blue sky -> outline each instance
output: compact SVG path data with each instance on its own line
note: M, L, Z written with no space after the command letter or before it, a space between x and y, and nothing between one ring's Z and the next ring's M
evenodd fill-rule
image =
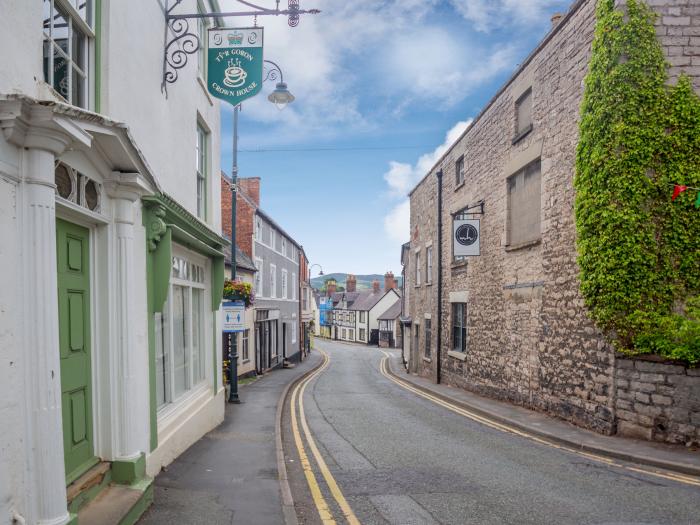
M311 263L320 264L325 272L382 273L388 270L400 273L400 245L409 239L407 193L455 139L548 31L552 13L566 11L571 0L300 0L302 9L321 8L322 14L302 16L298 28L289 28L283 17L260 17L258 23L265 27L265 57L278 63L296 100L281 112L266 99L275 82L266 83L262 94L244 103L239 126L239 176L261 176L261 206L304 247ZM228 106L222 109L222 169L230 174L232 113ZM252 26L252 19L229 19L229 24L241 27ZM241 9L236 0L222 0L222 9ZM258 4L274 8L273 0L259 0Z

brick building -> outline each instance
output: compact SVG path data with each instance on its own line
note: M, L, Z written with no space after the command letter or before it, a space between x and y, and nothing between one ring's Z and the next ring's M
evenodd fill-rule
M595 0L578 0L563 17L553 17L553 27L453 145L410 193L410 247L403 251L410 325L405 332L409 371L471 391L537 409L602 433L617 433L661 441L684 443L700 440L700 374L697 369L617 356L588 316L579 289L573 187L579 115L595 25ZM692 79L696 90L700 92L700 19L700 11L695 0L658 0L649 3L658 14L657 33L667 57L672 82L684 70ZM453 258L453 219L480 219L480 257Z

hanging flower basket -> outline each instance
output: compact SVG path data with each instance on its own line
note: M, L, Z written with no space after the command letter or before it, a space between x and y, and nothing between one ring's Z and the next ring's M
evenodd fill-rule
M225 300L232 301L244 301L247 308L252 305L254 301L254 296L251 284L237 280L235 281L228 279L224 281L223 297Z

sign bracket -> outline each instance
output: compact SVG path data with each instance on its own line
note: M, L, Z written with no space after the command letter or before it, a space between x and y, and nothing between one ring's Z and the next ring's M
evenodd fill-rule
M484 215L485 200L481 198L481 200L474 204L461 209L450 214L454 217L467 214L472 215L478 215L476 214ZM481 211L475 212L468 211L477 208Z
M190 55L197 54L202 44L197 33L190 30L189 20L208 19L214 20L232 17L251 16L255 17L260 16L287 16L289 27L297 27L301 14L317 14L322 12L318 9L300 10L299 0L288 0L288 9L280 9L280 0L276 0L276 7L272 9L263 7L246 0L235 0L239 3L251 9L242 11L182 14L173 14L173 10L184 0L165 0L165 18L163 72L161 90L167 97L167 86L176 82L178 78L178 71L186 66Z

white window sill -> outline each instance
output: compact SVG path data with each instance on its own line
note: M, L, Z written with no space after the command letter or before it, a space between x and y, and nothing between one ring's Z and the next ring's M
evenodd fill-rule
M459 360L464 361L466 360L466 353L465 353L452 350L448 351L448 356L455 358Z

